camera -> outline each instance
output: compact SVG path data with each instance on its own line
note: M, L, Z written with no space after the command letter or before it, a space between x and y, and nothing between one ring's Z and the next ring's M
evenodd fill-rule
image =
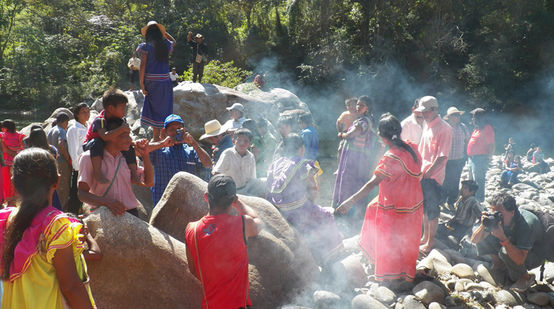
M487 232L489 232L498 225L499 222L503 223L503 214L497 211L493 213L486 213L482 219L482 224Z
M184 132L184 130L182 129L178 129L176 132L175 140L178 142L183 142Z

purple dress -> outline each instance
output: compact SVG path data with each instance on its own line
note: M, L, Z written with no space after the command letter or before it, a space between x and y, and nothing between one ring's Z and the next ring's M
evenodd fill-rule
M372 159L372 150L376 135L373 132L372 123L369 117L363 116L355 120L348 130L349 133L359 127L363 130L358 136L350 139L346 139L339 156L338 170L333 195L333 207L338 207L344 201L358 191L370 178L373 171L370 170ZM364 203L364 200L358 203ZM356 206L353 208L361 208Z
M268 170L267 185L268 189L267 199L271 202L279 209L283 216L299 233L309 246L316 260L322 262L333 253L342 247L342 238L334 221L334 217L330 211L320 206L313 203L309 198L308 184L309 180L317 171L317 168L308 160L297 157L294 158L282 157L273 162Z
M141 56L145 52L147 56L147 60L144 77L144 85L148 93L145 97L141 117L141 124L157 128L163 128L164 121L167 116L173 113L173 87L169 75L169 61L160 62L156 58L154 48L150 43L141 43L137 48L137 54ZM170 55L174 47L172 42L166 39L167 47Z

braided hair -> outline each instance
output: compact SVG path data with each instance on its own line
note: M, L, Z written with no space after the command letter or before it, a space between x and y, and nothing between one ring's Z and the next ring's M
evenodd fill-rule
M414 162L418 163L417 155L413 149L400 138L402 130L401 124L399 120L393 115L389 113L384 113L380 118L378 125L378 132L379 136L388 140L397 147L401 148L410 153L414 161Z

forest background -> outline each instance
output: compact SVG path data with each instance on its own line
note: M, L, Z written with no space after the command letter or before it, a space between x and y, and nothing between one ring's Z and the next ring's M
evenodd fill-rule
M288 88L309 104L317 121L334 121L343 108L344 98L366 94L375 99L375 116L386 110L404 118L415 98L429 94L437 96L443 115L448 105L467 110L483 107L502 117L496 119L497 131L522 132L525 146L531 139L552 145L554 106L554 0L463 0L212 0L191 1L185 0L0 0L0 110L5 111L32 111L37 115L48 115L56 108L94 99L112 84L124 88L128 86L127 61L141 40L140 30L150 19L162 23L178 42L170 62L179 74L189 70L193 52L186 42L187 31L203 33L209 49L210 71L204 80L232 87L241 82L252 81L254 74L265 74L268 86Z

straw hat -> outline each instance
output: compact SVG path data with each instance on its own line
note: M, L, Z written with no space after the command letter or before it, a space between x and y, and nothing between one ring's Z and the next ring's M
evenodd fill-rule
M195 38L203 38L203 35L199 33L195 35Z
M459 110L455 107L450 107L447 109L447 113L445 117L444 115L445 120L446 119L451 115L457 114L458 115L462 115L466 112L465 111L461 111Z
M205 130L205 134L203 134L200 138L200 140L207 139L205 138L217 136L221 134L225 133L226 130L223 128L218 120L211 120L207 122L206 122L204 126Z
M146 32L149 26L154 25L156 25L162 34L163 36L166 32L166 28L162 25L158 23L155 21L149 21L147 25L142 28L141 31L142 36L145 36L146 34Z

